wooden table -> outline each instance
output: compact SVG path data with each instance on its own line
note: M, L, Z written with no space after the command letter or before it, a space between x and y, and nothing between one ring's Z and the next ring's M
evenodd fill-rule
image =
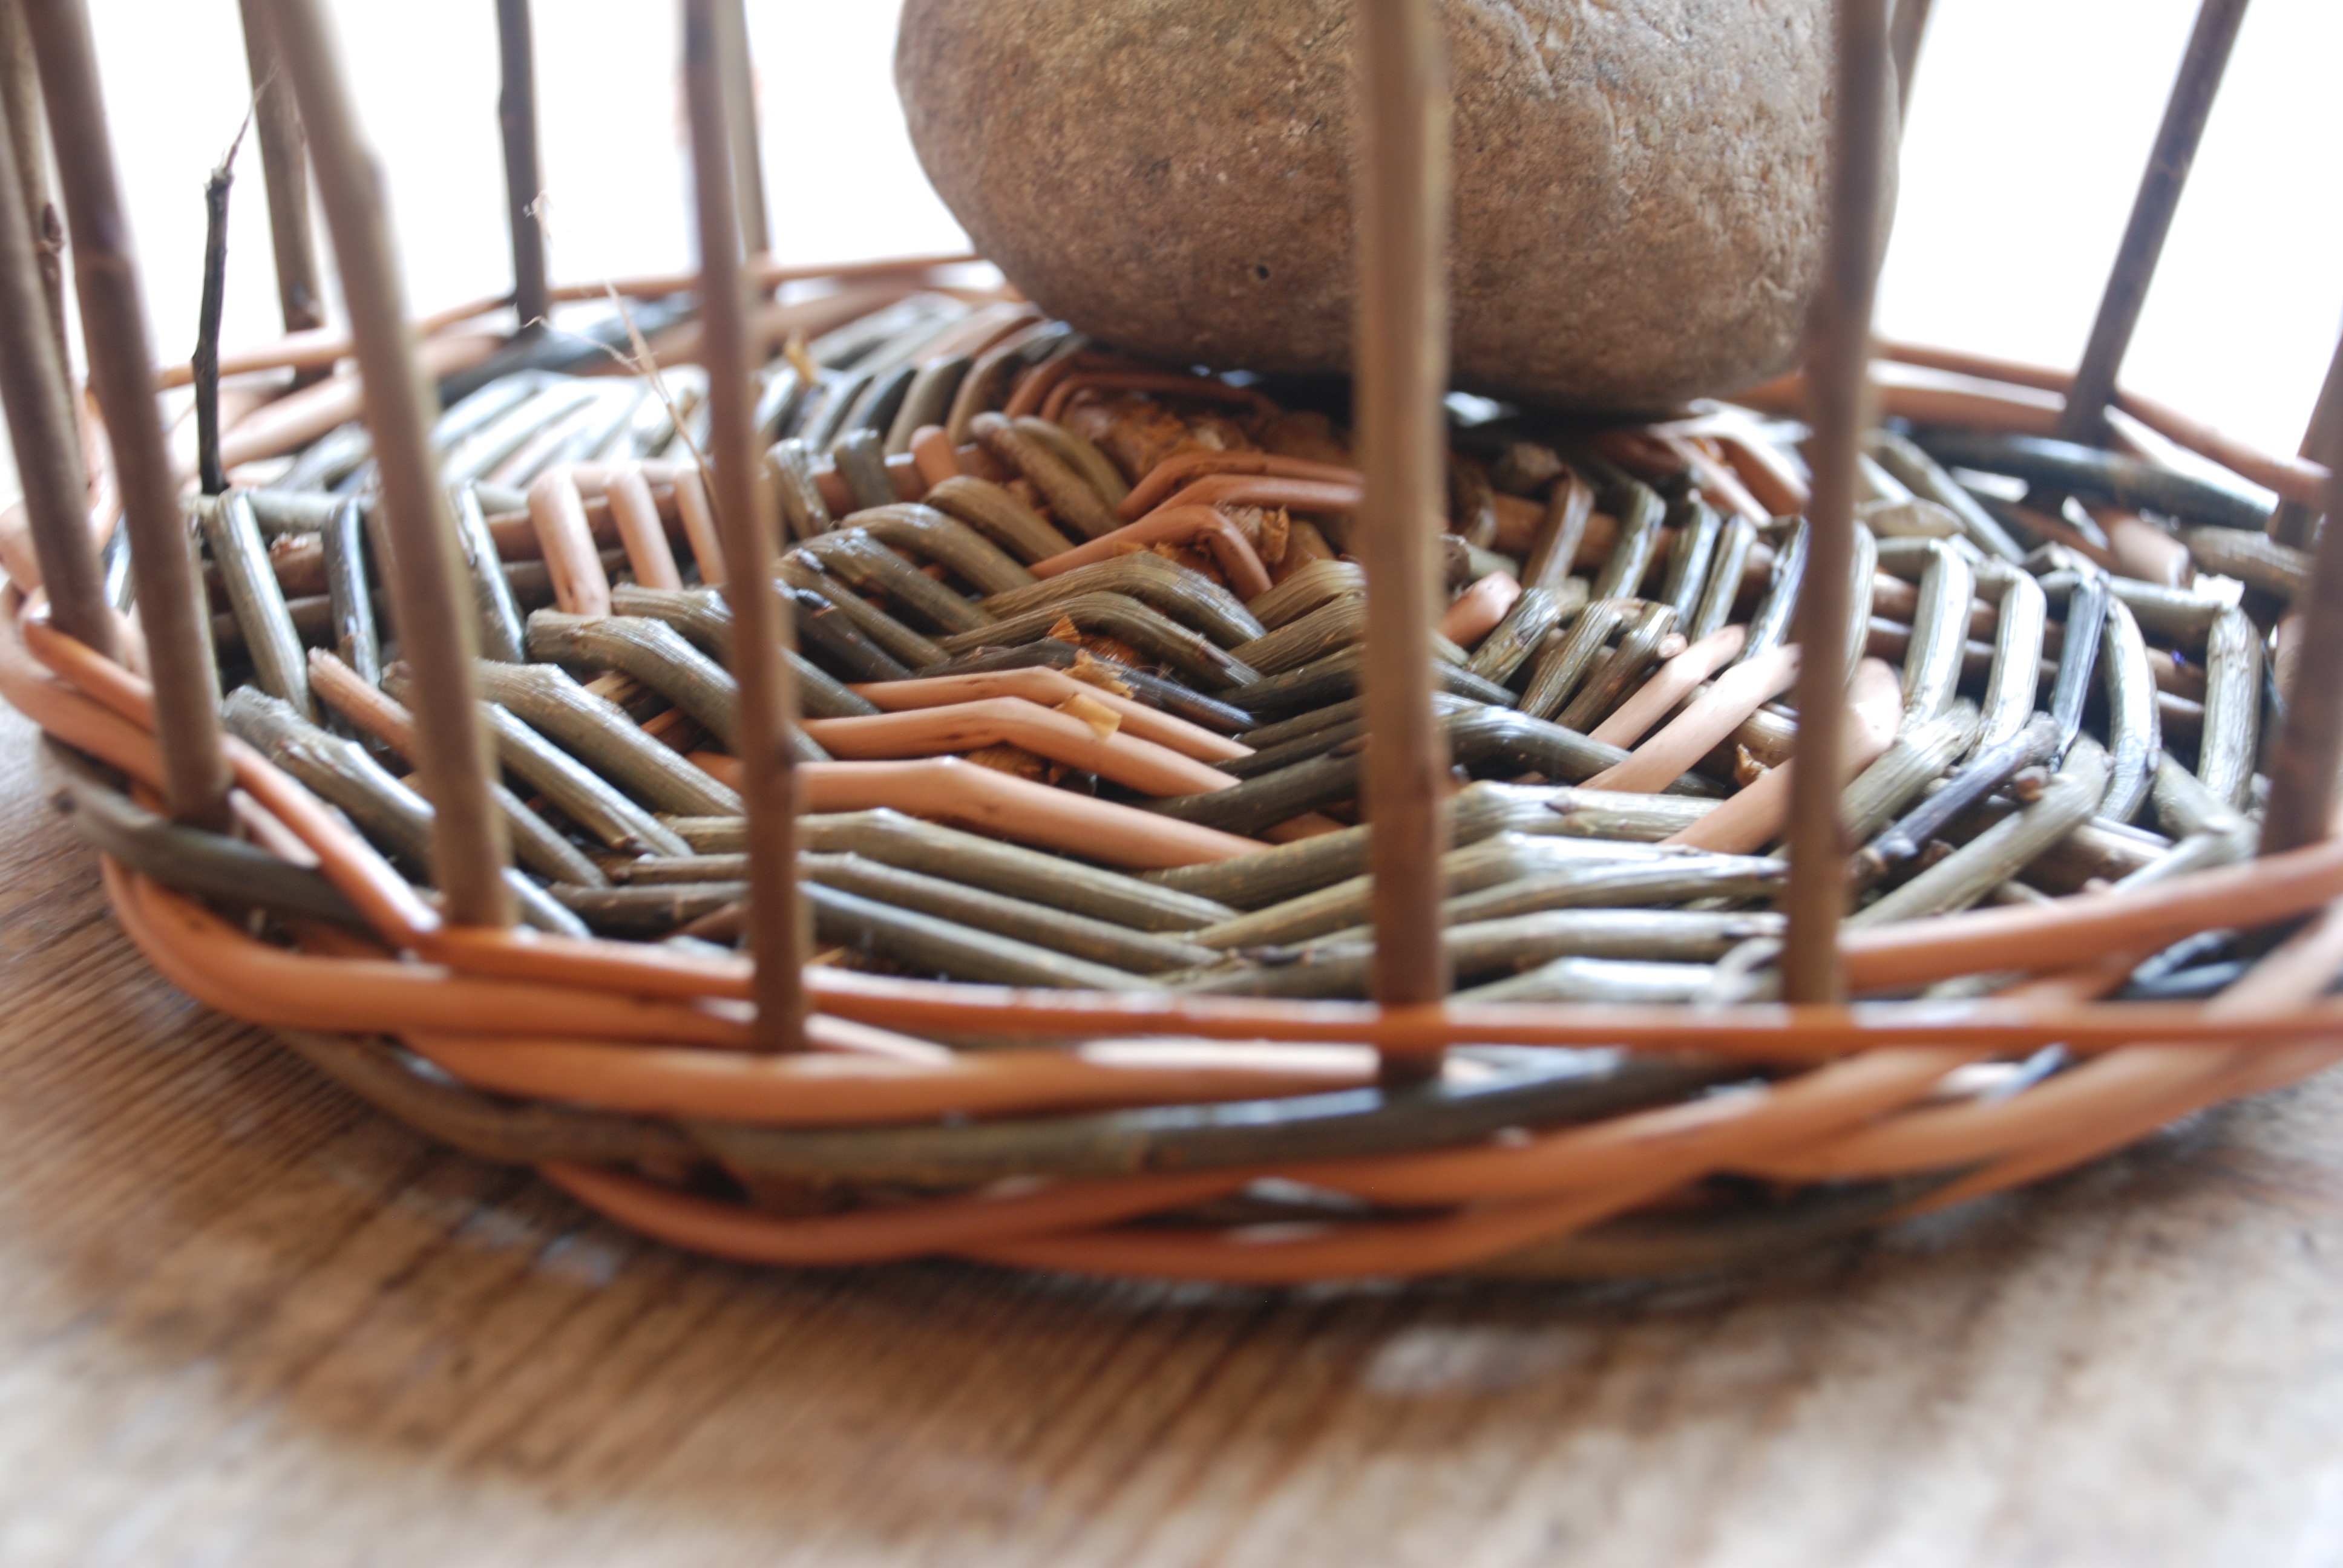
M117 931L98 891L93 857L41 799L24 722L0 709L0 965L10 1005L0 1040L0 1564L2327 1564L2343 1563L2343 1180L2333 1147L2343 1092L2325 1082L2217 1115L2051 1188L1795 1261L1762 1278L1654 1288L1393 1289L1285 1294L1060 1282L939 1262L815 1274L723 1267L634 1241L523 1172L440 1151L316 1078L261 1035L203 1010L152 975Z

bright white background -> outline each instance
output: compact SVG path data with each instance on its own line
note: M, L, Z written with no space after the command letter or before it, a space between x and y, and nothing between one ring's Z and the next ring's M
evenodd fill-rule
M1905 141L1902 203L1879 299L1882 333L2058 365L2078 356L2191 20L2195 0L1936 0ZM2332 62L2343 56L2343 6L2333 0L2259 0L2248 16L2127 364L2124 380L2276 451L2295 449L2343 316L2343 206L2333 181ZM749 0L776 250L806 261L953 249L965 241L927 186L905 138L890 71L896 0ZM674 6L669 0L537 0L539 112L557 280L584 280L688 266ZM492 0L335 0L363 122L386 163L413 306L423 310L507 288ZM200 270L203 181L243 116L247 89L233 0L90 0L159 357L192 347ZM247 146L233 209L226 339L231 347L271 337L277 327L258 160ZM0 454L0 494L15 491Z

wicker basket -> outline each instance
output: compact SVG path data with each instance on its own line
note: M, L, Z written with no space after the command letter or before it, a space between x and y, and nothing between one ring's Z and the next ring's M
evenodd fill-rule
M2343 1051L2335 692L2306 684L2267 739L2266 801L2254 766L2273 628L2278 667L2343 665L2343 547L2324 466L2244 450L2183 417L2114 389L2177 182L2152 173L2089 357L2077 376L1878 345L1877 413L1920 428L1949 465L2015 475L2034 487L1994 514L1920 454L1924 506L1866 498L1884 539L1856 528L1870 256L1835 259L1807 374L1659 426L1569 429L1568 465L1510 424L1455 433L1458 642L1517 636L1522 657L1477 666L1433 652L1438 567L1413 528L1440 508L1440 366L1428 6L1363 3L1367 268L1354 470L1292 455L1173 457L1101 475L1067 435L1084 407L1255 434L1281 412L1257 386L1172 373L1085 349L1011 297L944 290L942 260L874 264L819 277L719 262L621 289L645 318L697 289L697 319L649 345L706 369L707 460L651 460L606 437L530 474L524 517L437 481L456 467L425 379L529 396L559 342L475 331L486 305L408 327L368 166L310 0L248 5L276 195L297 97L354 319L348 339L316 327L215 366L197 383L218 404L214 467L284 456L321 474L371 452L377 558L407 663L403 706L366 666L364 508L283 480L196 507L204 549L191 554L121 230L86 26L72 4L27 10L71 223L102 440L84 443L56 352L53 290L13 191L0 217L0 354L28 504L0 608L0 693L46 734L57 800L99 850L123 928L193 996L277 1033L294 1051L389 1113L464 1150L537 1168L618 1222L739 1259L820 1265L943 1253L1017 1266L1271 1283L1435 1273L1648 1274L1744 1265L1917 1210L2056 1172ZM791 334L956 327L900 357L908 400L938 399L890 463L871 443L782 452L769 468L751 374ZM739 255L738 16L691 0L686 15L703 256ZM2185 167L2235 15L2217 0L2199 25L2155 168ZM782 569L853 589L800 604L810 665L783 659L789 605L723 563L771 557L775 512L797 536ZM524 7L507 3L508 161L533 190ZM1854 778L1781 768L1763 702L1795 690L1804 739L1852 759ZM1041 585L1092 565L1194 615L1072 604ZM1698 951L1639 990L1628 966L1584 959L1650 928ZM378 755L410 763L435 810L372 783L356 741L326 738L301 717L329 710ZM1350 517L1350 538L1380 592L1316 558L1290 515ZM1841 232L1867 235L1877 137L1842 149ZM1982 714L1956 706L1967 618L1993 618ZM1476 972L1565 953L1488 999L1445 999L1452 960ZM1498 846L1433 941L1454 842ZM302 369L298 389L240 412L214 377ZM1707 878L1671 892L1588 893L1588 867ZM226 592L222 665L279 701L217 691L205 571ZM520 319L550 302L531 226L516 218ZM1842 58L1879 58L1879 5L1843 5ZM1845 124L1875 124L1885 74L1843 69ZM559 744L490 735L478 695L519 706ZM1843 930L1848 834L1863 877L1901 879ZM2167 441L2277 492L2274 516L2233 482L2158 458ZM859 680L922 642L962 658L919 678ZM1568 600L1574 566L1616 579L1523 631L1535 592ZM1739 737L1746 781L1701 799L1707 755ZM1755 554L1754 610L1666 641L1709 598L1731 612ZM327 579L322 628L288 597L287 557ZM306 213L273 199L281 271L307 254ZM2203 738L2194 772L2149 743L2192 711ZM820 960L759 965L727 945L793 952L812 900ZM1313 713L1361 693L1350 727L1279 723L1270 698ZM136 578L135 628L108 602L109 536ZM1813 487L1764 415L1810 421ZM1450 798L1449 753L1481 774L1544 778ZM2242 605L2177 587L2193 566L2240 579ZM518 783L563 804L562 829L501 789L498 752ZM622 709L528 658L603 671ZM2343 397L2324 402L2311 451L2332 459ZM1355 799L1381 826L1373 839L1323 816ZM2119 825L2152 794L2170 839ZM1989 548L2011 527L2041 540L2021 561ZM2045 677L2045 626L2081 629Z

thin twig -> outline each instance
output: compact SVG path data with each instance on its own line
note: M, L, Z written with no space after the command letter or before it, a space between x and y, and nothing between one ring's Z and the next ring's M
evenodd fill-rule
M197 340L192 361L195 393L200 482L205 495L220 495L228 487L221 459L218 411L219 340L224 303L229 196L234 181L234 165L256 111L260 93L268 85L265 80L256 89L231 145L211 173L205 188L207 226Z
M678 435L691 455L713 502L715 492L713 469L709 460L689 433L688 421L664 384L662 370L648 340L640 331L626 302L608 279L603 286L625 325L634 353L627 356L606 344L575 335L624 367L646 379L668 413Z
M802 329L791 329L784 351L786 357L809 390L819 386L821 379L821 367L811 357Z

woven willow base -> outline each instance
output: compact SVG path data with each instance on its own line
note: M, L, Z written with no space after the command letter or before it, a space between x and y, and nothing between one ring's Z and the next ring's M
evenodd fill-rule
M807 1054L750 1051L751 960L724 949L739 827L689 802L723 798L729 678L680 637L590 641L628 627L708 634L686 577L718 559L695 474L675 465L540 463L523 518L475 515L525 597L552 597L513 651L616 671L637 750L570 736L518 685L508 700L600 779L612 825L524 770L546 838L520 839L546 930L451 927L396 864L412 852L397 822L295 777L317 754L230 739L239 834L229 839L166 822L146 680L61 635L14 588L1 608L0 694L43 726L57 798L99 849L121 923L162 973L210 1006L270 1028L307 1060L389 1112L459 1149L531 1166L616 1220L678 1244L753 1261L828 1265L938 1252L1038 1269L1263 1282L1444 1272L1593 1277L1722 1269L2069 1168L2201 1107L2294 1081L2329 1063L2342 1012L2320 997L2343 960L2343 923L2318 913L2343 891L2343 842L2236 865L2245 818L2209 807L2170 841L2079 815L2009 866L2059 890L1957 913L1851 922L1841 945L1856 1006L1796 1009L1764 1002L1781 769L1684 792L1720 733L1750 744L1780 683L1781 585L1796 554L1754 490L1797 480L1753 419L1731 412L1597 438L1608 493L1489 507L1529 548L1502 572L1473 558L1454 593L1451 751L1482 779L1450 808L1471 875L1449 935L1471 986L1444 1009L1386 1010L1342 995L1364 972L1334 899L1350 789L1318 778L1349 756L1341 590L1263 631L1255 618L1342 563L1282 560L1266 588L1247 576L1311 514L1339 524L1346 470L1181 456L1129 477L1084 473L1121 427L1055 460L980 437L854 473L857 453L775 474L840 517L784 567L806 590L805 658L809 735L838 759L802 763L819 941ZM1902 645L1874 632L1889 716L1847 809L1896 786L1877 833L1959 756L1911 705L1917 660L1948 658L1941 712L1987 724L2006 657L1962 673L1927 605L1952 580L2019 625L2026 583L2080 596L2089 543L2011 568L1927 537L1885 534L1867 589L1913 593ZM976 401L934 413L1001 437L983 404L1033 420L1096 405L1212 421L1282 417L1260 392L1066 354L967 373ZM2104 1000L2198 932L2245 930L2284 937L2209 1001ZM1974 381L1889 388L1887 413L1997 440L2040 427L2037 399ZM1124 483L1123 513L1181 524L1057 569L1112 572L1118 602L1094 605L1028 568ZM330 381L258 412L228 438L239 462L326 446L346 390ZM1669 942L1704 920L1712 947L1656 968L1706 976L1698 992L1646 1003L1628 963L1570 955L1609 928ZM2030 789L2007 823L2044 822L2081 772L2143 768L2109 673L2076 763ZM2127 588L2112 601L2157 648L2202 647L2219 602ZM1667 585L1666 549L1726 542L1773 550L1771 576ZM397 710L364 682L316 692L397 752ZM911 290L852 291L793 309L834 334ZM1574 565L1615 582L1524 631L1521 586L1562 598ZM1008 939L1002 887L1046 914L1060 879L1056 949ZM2225 757L2209 700L2197 774L2170 763L2158 786L2197 801ZM297 553L336 504L256 492ZM1671 586L1683 603L1717 602L1721 637L1652 634ZM236 605L230 678L267 680L257 612ZM1634 814L1733 826L1683 859ZM1638 468L1722 503L1637 513ZM1609 890L1694 865L1715 880L1637 899ZM1596 626L1572 691L1551 692L1573 631ZM918 826L921 816L1018 849L988 856ZM924 643L941 658L916 678L870 677ZM927 503L856 508L876 475ZM1380 1081L1379 1059L1445 1063L1420 1081ZM1241 902L1226 945L1200 949L1216 902ZM648 858L609 848L627 831L666 836ZM1473 924L1472 899L1525 909ZM574 862L607 893L542 873ZM1051 656L1002 669L995 646Z

